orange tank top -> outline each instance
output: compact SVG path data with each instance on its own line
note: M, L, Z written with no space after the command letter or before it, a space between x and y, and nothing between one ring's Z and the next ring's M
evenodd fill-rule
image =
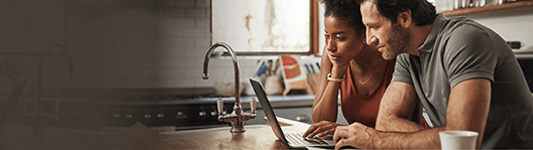
M387 62L386 68L383 76L377 89L370 95L366 97L362 97L357 93L351 73L350 69L346 72L345 76L345 82L342 82L340 86L341 94L341 107L343 115L347 122L351 124L355 122L359 122L367 126L371 127L375 127L378 112L380 103L386 89L390 83L392 78L392 74L394 71L395 59L394 59Z

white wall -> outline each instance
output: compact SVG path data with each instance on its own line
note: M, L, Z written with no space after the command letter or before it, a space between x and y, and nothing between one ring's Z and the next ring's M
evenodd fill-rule
M524 43L524 47L520 49L522 50L533 49L533 9L528 10L524 10L508 12L497 13L478 15L467 16L491 28L501 35L505 40L510 41L521 41Z

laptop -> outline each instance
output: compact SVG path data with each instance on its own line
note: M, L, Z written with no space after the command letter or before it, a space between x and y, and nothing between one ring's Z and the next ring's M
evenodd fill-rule
M261 104L263 110L266 116L273 131L277 137L286 147L291 148L303 148L311 146L328 147L334 147L335 145L334 141L332 140L332 136L327 136L323 138L317 137L310 138L306 138L302 137L306 129L304 131L295 133L284 133L280 125L272 108L264 90L262 85L259 80L250 77L250 82Z

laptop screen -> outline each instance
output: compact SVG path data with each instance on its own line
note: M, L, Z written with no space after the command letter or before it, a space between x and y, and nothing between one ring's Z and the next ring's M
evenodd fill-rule
M270 125L276 136L288 147L290 147L290 146L286 144L288 143L284 135L277 119L272 108L265 92L262 85L259 80L250 77L250 81L253 88L261 104L261 106L265 114L266 115Z

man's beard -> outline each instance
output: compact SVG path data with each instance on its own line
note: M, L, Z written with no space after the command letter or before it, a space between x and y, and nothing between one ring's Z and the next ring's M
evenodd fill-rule
M391 60L395 58L400 54L406 52L406 48L409 43L411 36L410 32L408 32L408 29L405 29L401 27L399 23L396 23L392 25L392 30L388 35L388 41L386 42L389 46L389 50L384 52L381 56L386 60Z

